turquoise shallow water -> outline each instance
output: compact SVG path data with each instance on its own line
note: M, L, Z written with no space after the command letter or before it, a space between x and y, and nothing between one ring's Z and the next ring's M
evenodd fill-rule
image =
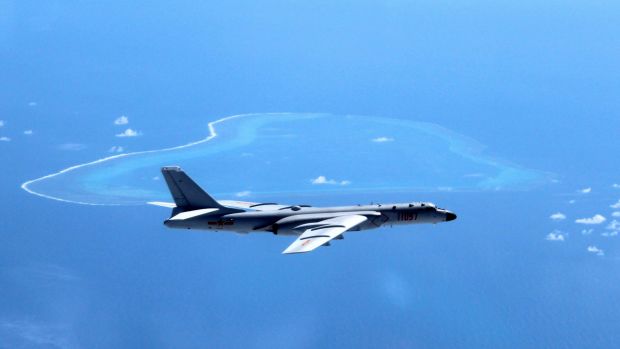
M140 204L154 200L168 200L168 194L159 173L160 166L180 165L199 183L219 198L243 197L249 199L284 193L303 195L336 193L379 192L476 191L526 189L549 181L549 174L519 166L486 154L485 147L474 140L435 124L392 118L364 116L300 113L265 113L240 115L210 122L211 133L205 139L171 148L130 153L93 161L26 183L25 187L32 192L61 200L92 204Z

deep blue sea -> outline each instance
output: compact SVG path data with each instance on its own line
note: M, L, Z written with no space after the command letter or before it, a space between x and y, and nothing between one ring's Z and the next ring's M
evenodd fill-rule
M152 2L138 5L124 2L18 1L0 1L0 163L4 165L0 193L0 348L620 348L620 242L620 173L618 165L620 122L620 6L615 2L564 2L308 1ZM345 234L345 239L305 255L281 255L293 238L268 235L172 231L162 226L169 209L147 205L147 201L171 201L158 169L164 165L180 165L215 198L320 206L429 200L458 213L458 220L444 224L397 227Z

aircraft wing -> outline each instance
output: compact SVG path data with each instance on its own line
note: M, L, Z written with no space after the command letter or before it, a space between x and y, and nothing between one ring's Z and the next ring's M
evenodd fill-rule
M367 220L366 216L358 215L348 215L344 216L340 216L313 223L299 236L297 240L290 245L283 253L284 254L300 253L309 252L327 243L331 240L337 237L346 231L359 225ZM305 224L298 227L309 226Z
M282 205L274 203L261 203L241 201L229 200L219 200L218 203L224 206L229 207L237 208L254 210L255 211L274 211L284 209L292 207L287 205ZM172 203L156 201L146 202L151 205L170 208L175 208L177 204Z

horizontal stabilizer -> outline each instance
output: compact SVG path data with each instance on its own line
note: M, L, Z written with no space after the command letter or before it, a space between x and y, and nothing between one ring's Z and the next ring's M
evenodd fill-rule
M176 205L173 203L164 202L154 201L150 201L152 202L147 202L147 204L157 206L169 208L176 208Z
M171 217L170 220L186 220L194 218L205 215L217 213L220 209L212 208L207 208L205 209L201 209L189 211L185 211L177 214Z

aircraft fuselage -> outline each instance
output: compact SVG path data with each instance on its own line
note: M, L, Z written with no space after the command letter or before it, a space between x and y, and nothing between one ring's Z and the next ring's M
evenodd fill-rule
M456 219L456 215L448 210L437 208L434 204L428 203L385 204L331 207L311 207L307 205L296 205L288 206L271 203L257 203L237 201L216 201L178 167L163 167L162 173L175 203L152 203L172 208L172 216L163 223L168 227L179 229L194 229L212 231L229 231L241 233L258 232L268 232L278 235L294 235L299 237L282 253L289 254L310 252L321 246L329 246L332 239L342 239L345 232L373 229L386 225L396 225L446 222Z
M361 214L370 218L354 230L365 230L372 229L387 225L395 225L433 223L443 222L452 220L457 217L452 212L438 208L428 203L418 203L416 204L382 204L317 208L293 206L275 211L251 211L223 214L220 210L216 210L190 218L176 220L174 216L164 222L169 228L210 230L215 231L231 231L240 233L259 232L268 232L284 235L300 235L302 231L291 229L302 224L306 224L341 215Z

